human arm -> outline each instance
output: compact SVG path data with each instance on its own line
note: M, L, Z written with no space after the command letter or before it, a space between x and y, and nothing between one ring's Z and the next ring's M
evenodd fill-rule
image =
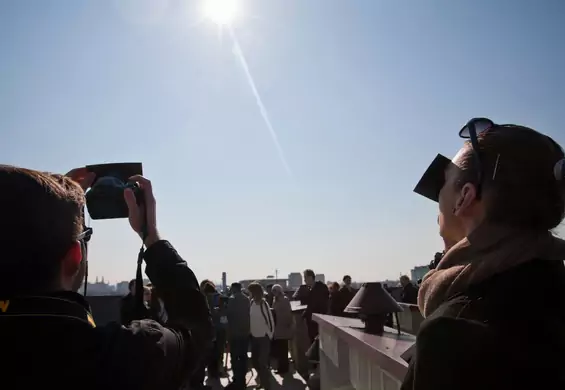
M202 352L208 349L213 339L213 330L210 312L205 296L201 293L198 282L193 272L169 242L160 238L156 225L156 204L150 181L140 176L135 176L129 179L138 183L144 195L144 204L139 206L132 191L126 190L124 195L129 211L129 221L132 228L136 233L145 238L146 249L144 255L146 266L145 272L159 293L167 314L167 327L162 327L151 321L133 321L131 331L135 334L152 335L143 341L148 352L142 355L142 359L152 359L149 365L153 368L144 372L145 382L154 384L158 388L168 388L158 381L173 385L173 388L178 388L200 363ZM151 351L157 354L153 358Z

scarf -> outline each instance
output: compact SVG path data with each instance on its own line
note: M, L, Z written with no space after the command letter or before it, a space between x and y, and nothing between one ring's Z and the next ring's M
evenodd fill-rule
M478 227L467 237L457 243L447 251L434 270L427 273L420 286L418 297L418 306L424 317L428 316L451 297L460 293L465 293L469 286L476 284L519 265L535 259L551 261L565 261L565 241L556 237L550 232L536 232L483 224Z

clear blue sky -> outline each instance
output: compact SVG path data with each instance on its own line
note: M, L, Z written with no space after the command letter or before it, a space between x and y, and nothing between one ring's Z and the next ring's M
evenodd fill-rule
M453 156L461 143L456 132L469 117L480 116L532 126L565 144L565 22L565 1L555 0L398 1L392 0L271 0L241 1L241 15L233 27L292 172L292 177L285 171L228 34L219 35L217 26L202 18L201 1L94 1L4 0L0 2L0 154L2 162L58 172L97 162L143 161L145 173L155 184L161 233L175 245L200 278L220 279L221 271L227 271L229 280L264 277L278 267L280 276L309 267L333 280L347 273L363 281L397 277L417 264L426 264L441 247L436 224L437 206L411 192L426 166L438 152ZM115 281L133 277L139 242L124 220L95 222L90 255L91 273Z

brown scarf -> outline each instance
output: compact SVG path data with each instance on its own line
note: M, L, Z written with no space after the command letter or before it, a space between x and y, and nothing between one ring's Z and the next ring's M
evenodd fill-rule
M418 302L420 310L424 317L428 316L444 302L456 294L465 292L470 285L479 283L497 274L504 272L513 267L534 259L541 259L551 261L565 261L565 241L554 236L550 232L542 233L512 229L485 224L480 226L467 237L450 248L439 263L436 269L429 272L424 278L419 289Z

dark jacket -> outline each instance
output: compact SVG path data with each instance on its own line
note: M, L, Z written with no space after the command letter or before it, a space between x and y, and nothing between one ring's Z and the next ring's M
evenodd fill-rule
M498 275L472 287L466 294L456 296L435 310L421 325L407 375L402 386L402 390L438 390L543 389L565 389L565 293L565 269L562 262L534 260Z
M334 310L337 310L337 316L341 316L345 315L344 311L347 306L351 301L357 292L355 289L351 289L343 285L340 289L335 298L336 298L338 302Z
M216 330L224 330L227 326L227 315L226 311L227 307L227 298L221 294L217 292L205 294L211 313L212 322Z
M330 293L328 314L330 315L337 316L341 316L342 312L343 312L342 303L339 291L334 291Z
M91 317L88 304L81 295L71 292L63 292L37 297L3 297L0 313L0 329L2 336L2 355L8 358L2 360L2 380L21 389L55 388L65 389L179 389L201 360L202 351L209 349L212 336L210 315L204 296L200 293L198 283L192 271L167 241L159 241L145 251L146 273L154 285L158 287L168 312L170 326L166 328L151 320L133 321L128 328L115 323L97 328Z
M249 338L250 334L250 299L241 293L236 293L229 298L227 306L228 332L230 338Z
M407 283L402 289L401 297L401 301L402 303L411 304L417 304L418 296L418 288L412 283Z
M329 307L329 290L326 284L319 281L316 281L310 291L306 299L307 305L304 315L305 318L310 319L313 313L327 314Z

